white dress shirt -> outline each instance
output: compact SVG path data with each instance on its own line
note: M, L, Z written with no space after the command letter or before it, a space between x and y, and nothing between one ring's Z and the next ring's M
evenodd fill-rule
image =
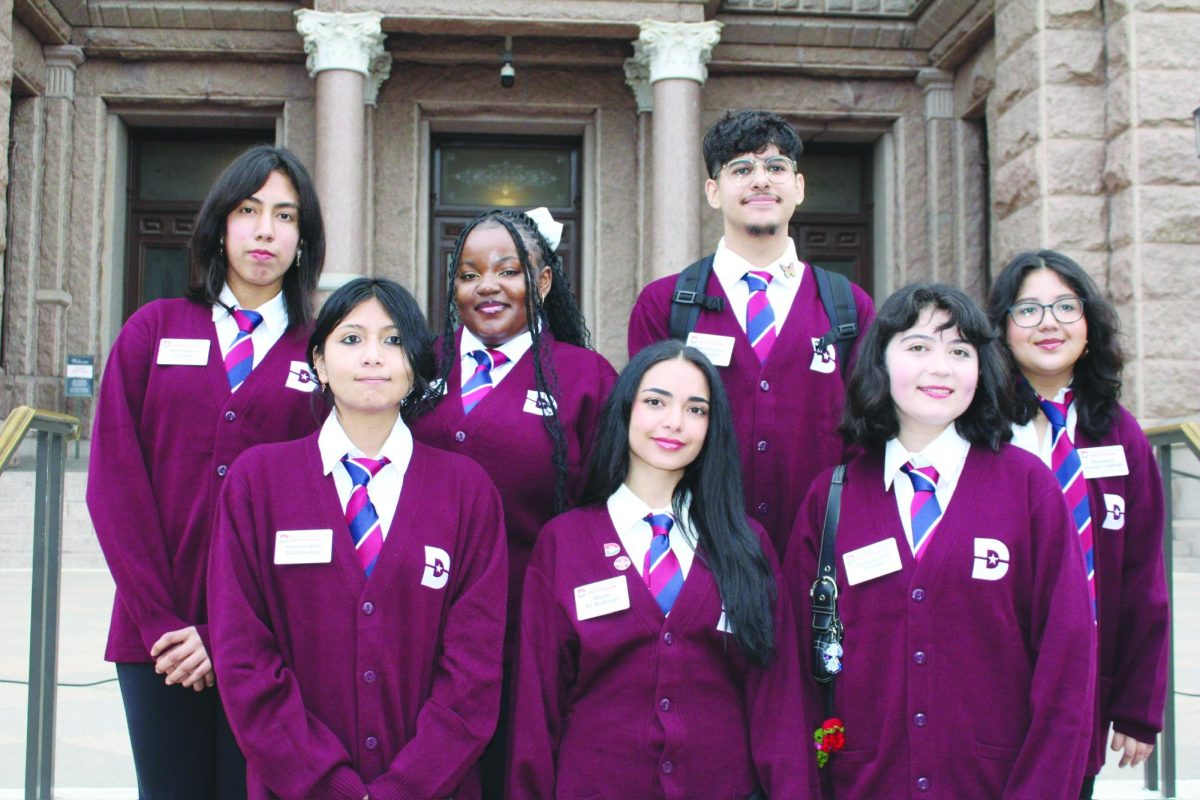
M911 505L915 494L910 477L902 471L902 467L911 460L916 467L934 466L939 475L934 495L944 516L958 482L971 444L958 434L955 425L951 423L919 453L911 453L895 438L888 441L885 450L883 477L885 492L893 488L901 521L908 541L914 553L911 513Z
M368 496L376 511L384 539L390 529L403 485L404 477L411 461L413 450L413 437L401 417L397 415L393 428L376 458L388 458L390 463L383 466L367 485ZM371 457L354 446L339 423L336 410L329 414L319 434L318 444L324 475L332 474L344 515L354 486L353 480L341 459L348 454L351 458Z
M643 573L645 557L649 551L653 533L649 523L644 519L647 514L674 514L672 508L652 508L637 496L623 483L607 500L607 510L623 547L639 575ZM695 552L695 535L690 526L688 512L690 501L684 501L681 518L675 520L669 535L670 545L679 563L685 581L692 564Z
M498 347L489 348L501 352L509 359L505 364L497 366L489 371L493 387L497 386L531 347L533 342L531 334L528 330ZM460 357L462 363L460 388L465 385L474 375L478 362L468 354L473 351L489 349L467 328L463 325L460 343Z
M271 299L258 308L253 310L262 315L262 322L250 333L253 346L253 367L257 367L269 351L286 331L289 320L282 290ZM214 325L223 360L232 347L240 330L234 317L221 303L231 308L241 309L227 283L219 296L220 302L212 306Z
M741 330L746 331L746 311L750 293L749 285L743 279L746 272L752 270L769 272L773 277L767 288L767 297L775 317L775 331L779 334L791 308L806 271L806 265L798 259L794 243L789 236L785 249L775 261L764 267L755 267L726 247L724 237L719 242L714 256L713 269L725 292ZM786 275L785 267L792 272L792 276Z
M1053 428L1048 422L1044 434L1039 441L1036 425L1037 414L1028 423L1021 425L1014 424L1012 428L1013 432L1012 444L1040 457L1047 466L1051 466L1053 447ZM1073 399L1066 416L1066 423L1067 433L1073 443L1075 441L1077 418L1076 403ZM1066 392L1070 390L1069 386L1059 390L1052 402L1062 403L1065 398Z

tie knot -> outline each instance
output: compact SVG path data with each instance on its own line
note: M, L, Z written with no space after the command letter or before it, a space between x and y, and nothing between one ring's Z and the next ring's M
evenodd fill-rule
M353 458L345 455L342 460L355 486L366 486L370 479L376 475L382 467L391 462L386 457L378 460L363 457Z
M232 313L239 330L245 333L250 333L263 321L263 315L255 311L238 309L234 309Z
M746 272L743 278L747 283L751 292L765 291L774 276L769 271L762 271L752 270Z
M644 520L649 523L654 536L668 536L674 524L674 520L671 514L652 514L645 515Z
M901 469L909 476L915 491L935 492L940 473L931 465L918 467L907 461Z
M489 370L502 365L508 363L509 359L502 351L495 349L482 349L471 351L468 354L482 367Z
M1064 400L1061 403L1046 399L1039 396L1038 399L1039 404L1051 425L1055 431L1066 427L1067 413L1073 398L1073 392L1067 391L1064 396Z

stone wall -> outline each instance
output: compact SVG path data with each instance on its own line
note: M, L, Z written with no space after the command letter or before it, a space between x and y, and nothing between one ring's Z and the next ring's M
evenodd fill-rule
M13 79L13 31L12 0L0 0L0 152L8 153ZM4 274L0 270L0 340L7 351L7 321L4 300L9 289ZM8 219L8 210L5 198L10 179L8 159L3 159L0 169L0 220ZM0 231L0 264L6 256L8 247L7 224ZM0 380L3 380L3 364L0 364Z

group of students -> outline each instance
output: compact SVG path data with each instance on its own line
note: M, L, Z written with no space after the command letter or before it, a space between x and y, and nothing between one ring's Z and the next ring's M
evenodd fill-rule
M219 177L201 211L189 251L197 279L186 298L152 302L128 319L106 364L93 430L87 504L117 588L106 658L116 663L143 798L776 798L1088 798L1111 735L1123 765L1146 759L1162 722L1168 617L1162 559L1163 496L1148 442L1119 400L1122 361L1115 311L1081 267L1053 250L1021 254L996 277L986 311L959 290L935 283L905 286L879 306L852 286L854 348L836 349L818 272L798 259L786 225L804 195L799 136L776 114L746 111L723 116L704 137L707 199L725 221L688 333L672 339L677 278L649 283L630 316L628 365L619 374L595 351L556 252L560 228L545 212L489 211L463 228L448 266L445 326L435 340L413 296L389 279L354 279L331 294L313 321L310 303L326 249L319 204L306 168L284 148L252 147ZM811 586L829 566L840 636L832 647L814 631Z

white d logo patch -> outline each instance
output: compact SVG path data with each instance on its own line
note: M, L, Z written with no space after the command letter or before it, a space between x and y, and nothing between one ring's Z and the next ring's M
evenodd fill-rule
M450 556L445 550L432 546L425 546L425 567L421 582L422 585L432 589L443 589L448 581L450 573Z
M974 554L972 578L987 581L997 581L1004 577L1008 571L1010 554L1007 546L999 540L988 538L974 538Z
M1125 503L1123 498L1119 495L1106 493L1102 495L1106 513L1104 521L1102 525L1103 529L1118 530L1123 529L1125 522Z
M821 338L811 338L813 349L813 357L810 367L811 370L821 373L832 373L837 370L836 355L836 351L833 345L828 345L823 349L817 349Z

